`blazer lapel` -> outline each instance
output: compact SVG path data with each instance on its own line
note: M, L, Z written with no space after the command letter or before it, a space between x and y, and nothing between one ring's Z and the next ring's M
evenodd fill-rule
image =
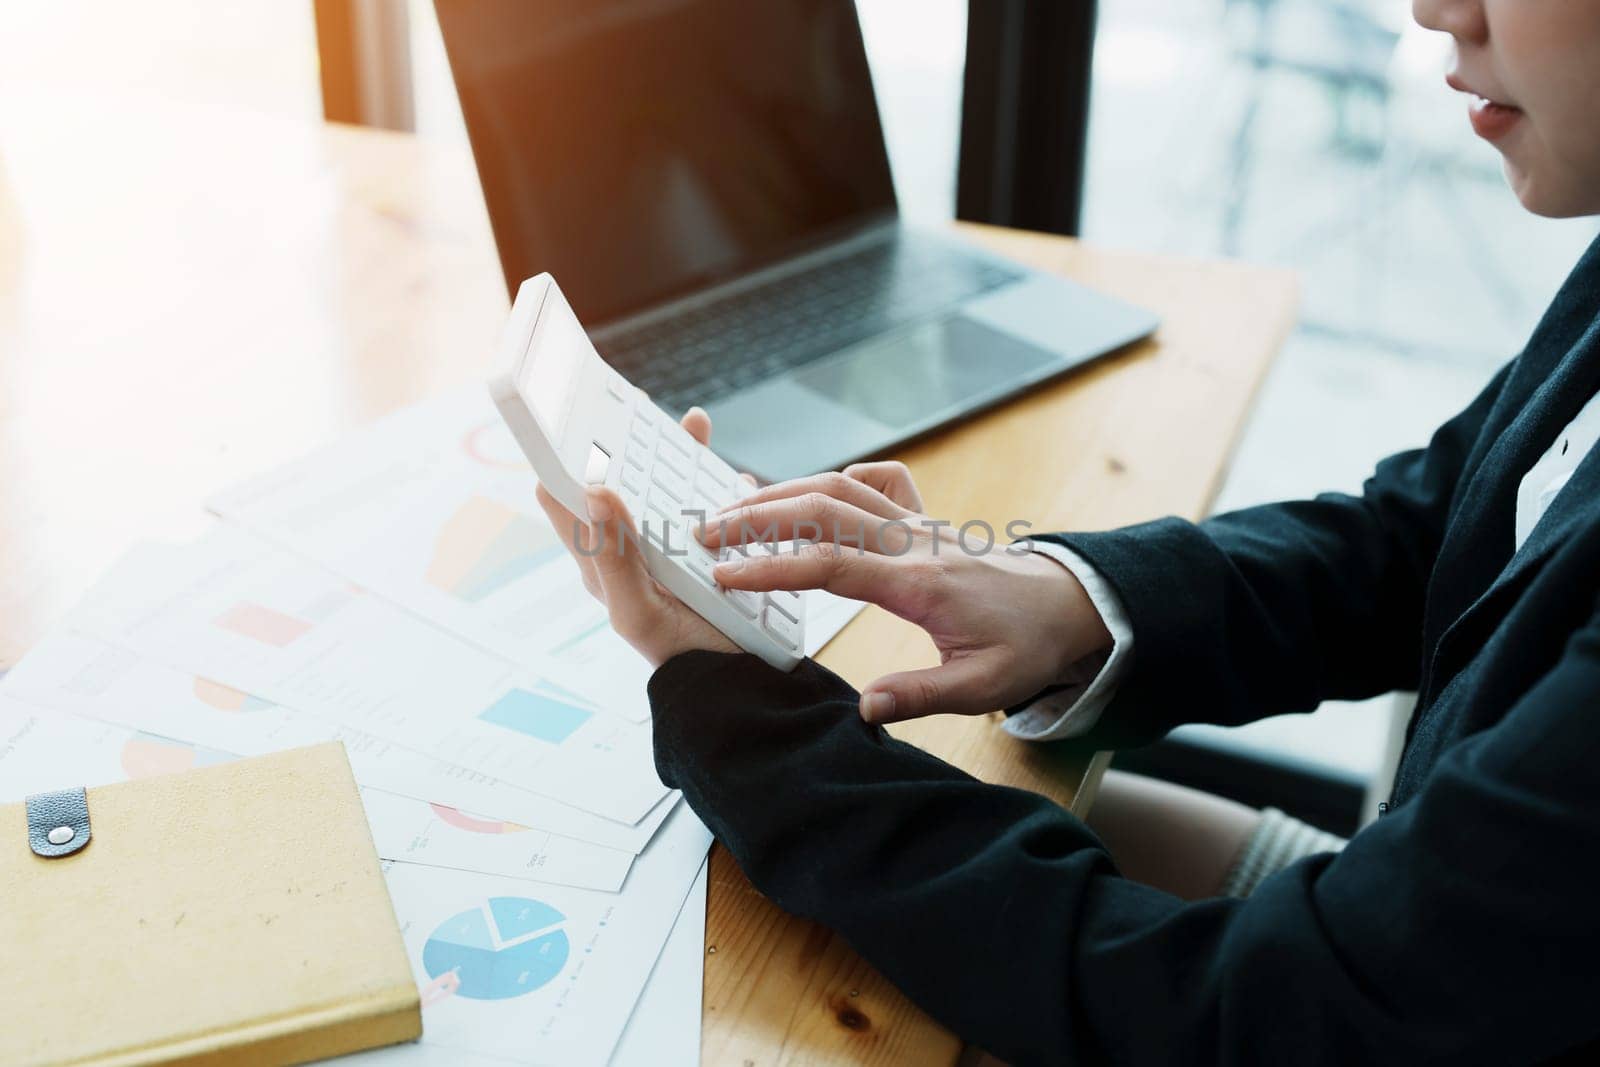
M1522 547L1513 554L1516 494L1522 478L1587 401L1600 389L1600 322L1597 318L1497 440L1473 480L1453 522L1433 578L1443 600L1452 600L1460 605L1435 645L1426 688L1435 694L1453 673L1453 653L1468 648L1463 639L1500 615L1530 574L1577 530L1600 516L1600 445L1584 458ZM1452 557L1474 556L1479 566L1449 574L1445 548L1452 548Z
M1425 640L1434 641L1466 611L1505 567L1513 552L1515 495L1522 476L1600 385L1600 361L1596 352L1596 310L1600 305L1600 241L1598 237L1579 261L1535 329L1506 382L1499 402L1482 429L1483 437L1468 462L1465 481L1452 504L1450 516L1431 575L1424 621Z

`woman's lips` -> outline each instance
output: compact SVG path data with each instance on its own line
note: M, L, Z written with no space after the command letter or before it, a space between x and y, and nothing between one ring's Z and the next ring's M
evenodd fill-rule
M1519 123L1524 113L1516 107L1492 101L1482 97L1474 97L1469 109L1469 118L1475 132L1481 137L1492 142L1503 138Z
M1513 105L1502 103L1479 94L1452 72L1446 79L1448 85L1455 90L1468 94L1473 98L1469 106L1469 118L1476 133L1487 140L1494 141L1506 136L1523 117L1523 112Z

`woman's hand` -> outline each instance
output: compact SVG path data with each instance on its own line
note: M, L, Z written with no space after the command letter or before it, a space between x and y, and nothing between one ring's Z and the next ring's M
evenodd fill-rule
M540 486L536 492L543 509L580 568L586 589L606 606L614 630L656 667L679 653L697 649L727 652L741 651L734 643L649 576L635 533L637 528L618 494L601 486L586 490L587 518L582 522ZM700 408L693 408L683 417L682 426L703 445L710 437L710 420Z
M716 567L715 578L723 585L750 591L824 589L845 597L874 603L926 629L941 654L941 667L884 675L864 688L859 711L868 722L890 722L942 712L978 714L1014 704L1063 679L1072 663L1111 648L1112 638L1081 584L1066 568L1042 555L992 544L983 552L963 540L957 526L928 519L908 470L899 463L872 463L769 486L707 521L700 537L709 548L760 540L809 540L802 548L726 562Z

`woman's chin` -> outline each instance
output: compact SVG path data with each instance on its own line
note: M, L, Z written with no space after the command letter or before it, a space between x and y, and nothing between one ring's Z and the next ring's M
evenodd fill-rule
M1504 162L1505 173L1512 190L1526 210L1538 216L1555 219L1579 217L1600 214L1600 190L1586 187L1583 183L1561 182L1542 174L1539 168L1522 165L1508 154Z

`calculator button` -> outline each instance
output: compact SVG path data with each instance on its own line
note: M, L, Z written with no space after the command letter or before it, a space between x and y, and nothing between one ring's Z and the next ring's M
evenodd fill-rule
M702 473L710 477L712 481L736 493L743 480L733 468L708 449L700 454L699 466Z
M697 534L705 524L715 524L710 512L705 505L704 501L698 499L680 507L678 511L681 525L689 532Z
M716 561L709 553L702 549L698 545L690 544L682 557L691 572L709 586L716 586L712 571Z
M648 470L651 455L648 449L636 447L629 447L625 455L626 461L633 467L642 472Z
M606 382L607 392L615 399L620 402L626 402L629 397L629 387L621 378L608 378Z
M647 493L647 502L653 516L663 523L672 524L679 508L679 503L657 487L652 487Z
M699 544L695 535L700 523L700 510L694 505L669 504L665 497L660 497L659 506L668 513L669 520L674 529L674 535L680 542Z
M711 480L702 472L698 477L695 484L697 494L704 499L708 506L708 512L713 512L727 507L736 502L736 497L725 488Z
M605 485L611 460L609 453L598 444L592 442L588 459L586 463L584 477L585 483L589 485Z
M656 486L667 494L680 506L689 502L692 493L687 482L665 465L658 463L652 473L652 480Z
M798 648L800 643L800 631L799 624L769 603L763 615L763 627L790 648Z
M780 612L793 622L799 623L803 609L800 594L790 591L775 591L767 594L767 602L769 609Z
M647 509L645 515L647 522L647 531L653 537L664 537L667 531L672 525L671 512L662 506L662 502L656 494L652 493L647 500Z
M762 609L761 594L747 590L727 589L724 593L731 604L743 615L753 620L759 617Z
M658 450L656 456L658 463L669 467L682 479L686 482L690 479L693 471L693 461L674 448L663 448Z
M664 421L661 426L661 441L675 448L692 462L696 450L700 447L698 442L685 430L678 424Z
M621 483L629 492L642 495L646 490L648 484L642 471L633 466L624 466L621 475Z
M671 555L675 558L680 559L685 557L691 549L695 542L682 523L674 522L669 527L667 533L668 537L667 546Z

